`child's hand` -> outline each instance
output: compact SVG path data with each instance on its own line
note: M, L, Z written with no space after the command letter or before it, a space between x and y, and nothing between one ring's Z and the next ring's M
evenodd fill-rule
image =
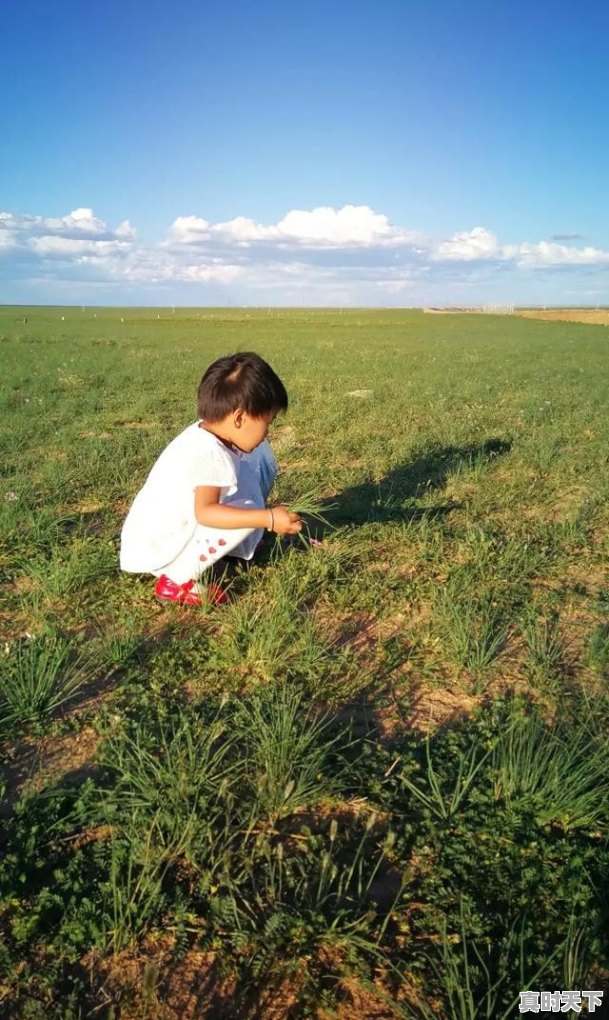
M298 533L302 528L302 522L298 514L290 512L285 504L272 508L273 520L273 531L280 535L289 535Z

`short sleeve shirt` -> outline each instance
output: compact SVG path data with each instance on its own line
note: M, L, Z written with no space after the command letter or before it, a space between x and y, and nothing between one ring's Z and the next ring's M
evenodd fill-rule
M232 451L211 433L195 422L182 431L162 452L153 466L143 486L136 496L122 529L120 557L121 569L131 572L153 572L174 561L193 536L196 526L194 490L199 486L213 486L221 489L220 503L236 493L238 485L239 453Z

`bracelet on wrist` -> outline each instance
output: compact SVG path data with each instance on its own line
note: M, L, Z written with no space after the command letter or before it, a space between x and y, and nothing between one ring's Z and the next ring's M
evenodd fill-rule
M274 530L274 518L273 511L271 508L267 508L269 516L269 524L267 530L271 531L272 533Z

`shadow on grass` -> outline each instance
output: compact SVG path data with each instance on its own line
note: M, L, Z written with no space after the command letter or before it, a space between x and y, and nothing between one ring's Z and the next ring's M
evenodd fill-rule
M168 872L164 884L168 904L142 923L134 911L126 920L134 924L133 945L113 958L93 950L76 963L66 962L51 991L56 1002L69 986L82 989L78 1004L89 1015L111 1016L111 1008L131 1015L244 1020L310 1016L306 1006L317 989L341 982L345 972L357 982L358 970L380 957L393 965L395 975L420 974L451 1005L451 983L438 981L448 966L451 975L472 977L472 999L486 1002L499 989L502 1017L516 987L526 987L540 955L550 964L569 931L568 900L575 881L594 930L600 933L607 902L594 899L606 868L600 843L589 840L605 813L602 789L590 801L588 763L589 733L581 731L575 748L559 734L522 700L508 695L492 712L490 701L474 717L434 731L426 742L417 734L403 734L388 747L378 745L378 719L328 754L323 767L337 766L345 778L331 800L308 793L267 829L268 847L280 847L290 862L303 858L303 846L310 845L309 861L322 849L349 878L344 886L332 878L321 900L319 871L314 866L286 881L279 901L261 879L265 868L275 867L275 857L257 858L257 896L251 896L251 918L242 944L230 943L231 916L207 909L207 885L200 894L190 869ZM51 876L67 871L75 851L113 838L109 826L87 824L87 814L73 815L76 791L57 790L56 839L48 843L48 798L39 797L13 829L10 850L28 875L27 895L34 909ZM521 924L520 902L548 902L542 933ZM84 886L85 914L94 903L99 925L112 924L112 916L102 913L98 894ZM499 949L478 958L482 965L469 971L466 941ZM386 1017L396 1014L358 1007L354 998L338 1016ZM74 871L95 889L103 856L90 851L91 871ZM463 941L445 942L434 921L447 917L453 931L460 923ZM46 854L42 868L24 837L27 824ZM523 853L531 853L531 830L537 838L533 846L544 867L522 866ZM16 950L34 966L40 936ZM597 734L601 781L606 783L607 769L604 736ZM28 906L22 888L10 906L20 921ZM338 940L352 951L349 960L322 950ZM74 890L64 879L56 893L74 910ZM179 935L174 947L162 937L175 913ZM204 923L189 930L178 928L185 909ZM581 818L574 829L565 825L558 841L554 826L563 819ZM284 911L289 923L283 929L268 923ZM337 735L352 721L333 714ZM513 902L513 882L522 882L523 900ZM123 871L117 888L131 893L130 880ZM303 733L312 720L303 701ZM211 823L221 828L226 823L221 810ZM332 740L333 731L319 730L319 739ZM95 810L95 790L89 791L87 804ZM295 972L294 958L311 964ZM214 948L201 948L200 931ZM472 848L479 848L479 858L472 867ZM557 799L563 777L567 794ZM531 816L531 796L540 814ZM267 959L270 970L254 966ZM561 979L553 970L547 982ZM419 1015L432 1016L431 1006Z
M512 443L501 439L492 438L478 445L440 447L426 452L408 464L396 468L378 482L366 482L345 490L327 502L335 505L330 514L333 526L352 524L359 525L371 522L415 521L444 515L462 506L454 502L424 507L408 505L412 501L420 498L429 491L440 491L445 488L449 476L459 469L487 464L509 452Z
M85 725L76 738L71 729L53 733L52 725L76 720L83 711L92 714L108 695L139 674L145 678L145 666L150 656L179 636L178 625L187 625L186 612L173 622L163 619L156 621L144 636L137 639L131 647L120 649L105 662L84 664L82 681L66 701L48 712L33 727L28 721L16 723L13 730L5 726L0 729L0 819L11 815L18 800L28 788L43 790L51 786L57 776L68 782L83 782L99 772L94 760L98 739L92 727Z
M425 506L416 505L416 501L429 492L442 492L450 475L461 469L483 466L508 453L512 446L511 442L495 437L477 445L438 447L423 454L408 464L396 467L378 482L365 482L346 489L322 502L321 511L328 520L327 524L303 516L309 536L320 541L338 527L356 527L371 523L405 523L429 520L445 516L463 507L462 503L451 501ZM254 563L258 566L267 566L277 552L275 539L266 535L257 551ZM306 552L306 547L294 538L282 539L283 549L294 548ZM234 560L240 564L247 568L247 562Z

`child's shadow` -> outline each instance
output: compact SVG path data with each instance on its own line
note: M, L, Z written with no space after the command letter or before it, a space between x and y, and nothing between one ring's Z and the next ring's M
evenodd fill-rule
M416 458L408 464L395 468L378 482L365 482L347 489L323 501L320 509L327 523L303 516L306 537L320 543L337 528L347 526L357 527L369 523L408 522L445 516L464 505L452 500L424 506L416 505L415 501L430 491L438 492L445 488L448 477L458 469L483 466L508 453L512 444L504 439L491 438L478 445L437 447ZM257 551L254 562L256 566L265 566L277 556L278 543L274 536L266 537ZM282 538L279 544L282 550L306 551L306 543L301 543L297 537Z
M367 481L343 492L327 503L335 503L334 509L328 511L328 518L335 527L344 524L364 524L370 521L398 521L417 520L423 517L438 517L457 509L463 504L451 502L438 504L434 506L413 506L411 502L430 492L440 492L445 489L448 477L460 468L471 468L489 463L509 452L512 444L505 440L491 439L479 445L441 447L428 451L409 463L395 468L378 482Z
M332 528L345 525L360 525L373 522L409 521L445 515L463 505L452 501L430 506L417 506L412 503L430 491L438 492L445 488L448 477L458 469L482 466L509 452L511 445L509 441L493 438L479 445L438 447L427 452L405 465L396 468L378 482L366 482L350 488L325 501L330 528L322 524L317 524L309 530L319 539Z

